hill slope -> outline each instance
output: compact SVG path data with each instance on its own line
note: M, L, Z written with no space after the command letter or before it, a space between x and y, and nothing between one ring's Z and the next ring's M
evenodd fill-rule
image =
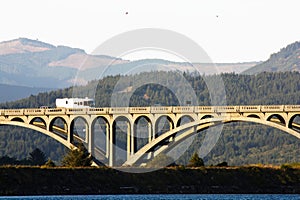
M268 60L253 67L243 72L243 73L248 74L256 74L262 72L274 72L295 71L300 71L300 42L296 42L292 44L291 44L284 48L283 48L277 53L272 54Z

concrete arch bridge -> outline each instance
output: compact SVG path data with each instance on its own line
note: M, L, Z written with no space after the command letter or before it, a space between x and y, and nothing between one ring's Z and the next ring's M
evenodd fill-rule
M86 145L89 152L99 161L110 166L122 165L131 166L146 162L160 153L172 148L180 142L204 129L224 123L236 122L238 121L259 123L279 129L300 139L300 105L246 105L242 106L196 106L174 107L126 107L104 108L40 108L18 109L4 109L0 110L0 125L10 125L28 128L42 133L56 140L69 148L76 147L77 142L82 142Z

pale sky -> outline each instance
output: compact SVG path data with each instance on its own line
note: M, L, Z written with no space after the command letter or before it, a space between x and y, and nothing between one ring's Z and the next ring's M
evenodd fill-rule
M266 60L272 54L289 44L300 40L300 0L196 0L192 1L160 0L143 1L139 0L125 1L109 0L105 1L95 0L80 1L54 0L6 0L0 2L0 23L1 27L0 36L0 41L10 40L21 37L35 39L55 45L64 45L76 48L80 48L90 53L103 42L118 34L140 28L162 28L178 32L193 40L203 48L214 62L237 62Z

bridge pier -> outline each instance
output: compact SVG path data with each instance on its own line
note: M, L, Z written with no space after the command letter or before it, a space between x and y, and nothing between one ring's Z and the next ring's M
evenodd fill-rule
M114 126L113 128L114 124L112 123L110 123L109 134L109 140L108 138L109 142L108 144L109 148L109 153L108 157L109 161L108 164L111 168L112 167L114 163L113 152L114 154L113 149L113 134Z
M72 143L73 141L73 131L71 127L71 123L68 123L67 126L67 130L66 128L67 132L67 141L68 143Z
M94 132L92 128L92 124L89 122L86 126L86 141L88 144L88 150L93 156L94 154Z
M134 138L134 125L132 124L129 123L131 122L127 122L127 160L134 152L134 141L135 143Z

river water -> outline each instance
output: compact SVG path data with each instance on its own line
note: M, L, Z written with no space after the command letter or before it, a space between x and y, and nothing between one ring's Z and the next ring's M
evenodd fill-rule
M228 200L261 200L259 199L268 200L300 200L300 195L265 194L207 194L196 195L192 194L188 194L168 195L159 194L155 195L80 195L60 196L56 195L52 196L7 196L9 197L4 196L0 197L0 200L24 199L27 200L57 200L55 199L64 200L152 200L156 199L161 200L213 200L217 199Z

